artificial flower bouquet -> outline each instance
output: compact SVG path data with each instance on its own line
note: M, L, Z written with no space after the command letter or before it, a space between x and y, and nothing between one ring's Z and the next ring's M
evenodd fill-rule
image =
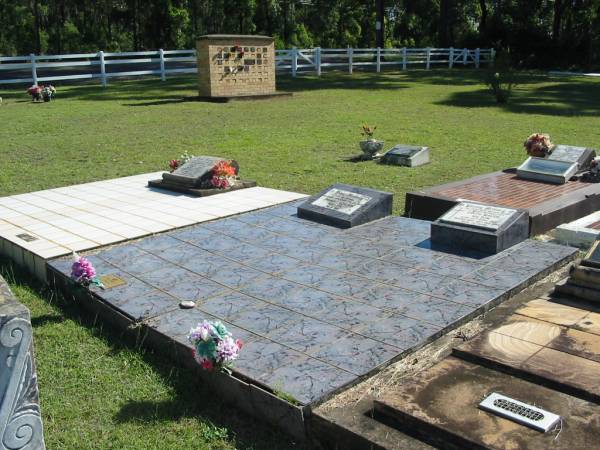
M102 289L105 289L100 279L98 278L97 273L91 262L86 258L78 255L77 253L73 252L73 263L71 269L71 279L77 284L86 288L92 286L96 286Z
M210 179L210 183L212 187L219 189L225 189L231 187L235 185L237 181L237 176L238 170L234 164L234 162L230 160L231 161L220 161L213 167L212 172L212 176Z
M32 85L26 92L31 96L33 101L36 102L44 101L47 102L54 99L56 92L56 88L51 85L43 86L45 85Z
M34 102L43 100L42 99L41 95L42 93L42 87L38 85L33 85L27 90L27 94L29 94Z
M524 143L524 147L528 155L538 157L544 157L548 156L551 152L554 146L551 141L549 135L540 133L534 133L529 136Z
M48 86L42 86L42 92L41 90L42 99L46 102L47 102L54 99L56 93L56 89L55 87L51 85L46 85Z
M210 322L204 321L190 330L188 338L194 347L194 358L203 369L208 371L223 370L230 373L229 367L238 356L243 344L239 339L234 339L223 323L219 321Z
M173 159L168 162L169 166L171 170L170 171L172 172L196 156L189 154L187 150L179 157L181 158L177 159Z

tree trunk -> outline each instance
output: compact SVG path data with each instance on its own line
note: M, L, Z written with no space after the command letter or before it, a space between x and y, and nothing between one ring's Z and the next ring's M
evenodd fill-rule
M35 50L37 54L41 54L41 40L40 31L41 21L39 7L38 0L33 0L34 28Z
M480 38L482 33L485 33L487 26L488 9L486 0L479 0L480 7L481 13L479 28Z

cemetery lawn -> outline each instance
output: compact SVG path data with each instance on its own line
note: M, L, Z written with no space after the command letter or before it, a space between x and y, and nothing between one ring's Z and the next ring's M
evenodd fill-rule
M405 192L516 165L524 160L523 141L531 132L548 132L555 142L600 148L600 80L581 78L554 78L539 74L521 74L508 105L497 105L481 80L485 71L454 70L340 74L280 79L279 89L295 92L291 99L214 104L180 100L196 94L194 77L175 78L163 83L157 80L114 81L106 90L97 85L58 85L57 101L47 104L31 104L23 90L0 90L0 196L160 170L186 150L194 154L230 157L239 161L243 176L267 187L313 193L336 181L394 192L394 213L403 213ZM232 448L299 448L282 435L219 403L219 399L195 385L188 372L171 367L167 360L142 349L33 281L27 274L3 261L0 270L24 304L31 309L47 447L53 449L92 448L165 449ZM386 149L397 143L430 146L432 163L411 169L365 162L351 163L345 159L358 154L361 124L377 125L376 137L386 141Z

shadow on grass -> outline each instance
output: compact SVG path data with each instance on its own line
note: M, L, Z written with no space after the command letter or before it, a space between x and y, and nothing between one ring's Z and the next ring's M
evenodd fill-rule
M77 303L67 300L64 296L38 281L22 269L15 266L7 260L0 257L0 273L9 283L30 288L37 296L60 310L60 314L46 314L32 317L31 322L34 327L41 327L48 324L55 324L70 320L88 329L93 337L101 340L110 346L109 356L125 352L137 352L148 365L160 376L161 380L175 395L171 400L158 402L148 401L130 401L112 418L117 423L137 422L150 425L154 424L164 426L166 421L176 421L183 418L197 418L206 424L206 440L218 438L235 438L236 448L270 449L303 449L302 445L295 444L287 435L269 428L230 406L223 403L216 393L210 391L197 380L192 371L176 365L163 355L141 347L131 335L116 329L101 321L86 310L78 309ZM229 436L223 436L218 427L227 428Z

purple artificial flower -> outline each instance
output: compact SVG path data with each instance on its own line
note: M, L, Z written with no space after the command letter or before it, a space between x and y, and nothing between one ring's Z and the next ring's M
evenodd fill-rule
M235 340L230 336L226 336L226 337L219 341L217 345L217 361L223 364L226 364L233 361L237 359L240 348L239 342Z
M85 257L81 257L74 253L74 261L71 270L71 278L76 281L81 283L88 284L93 281L96 276L96 272L92 264Z

